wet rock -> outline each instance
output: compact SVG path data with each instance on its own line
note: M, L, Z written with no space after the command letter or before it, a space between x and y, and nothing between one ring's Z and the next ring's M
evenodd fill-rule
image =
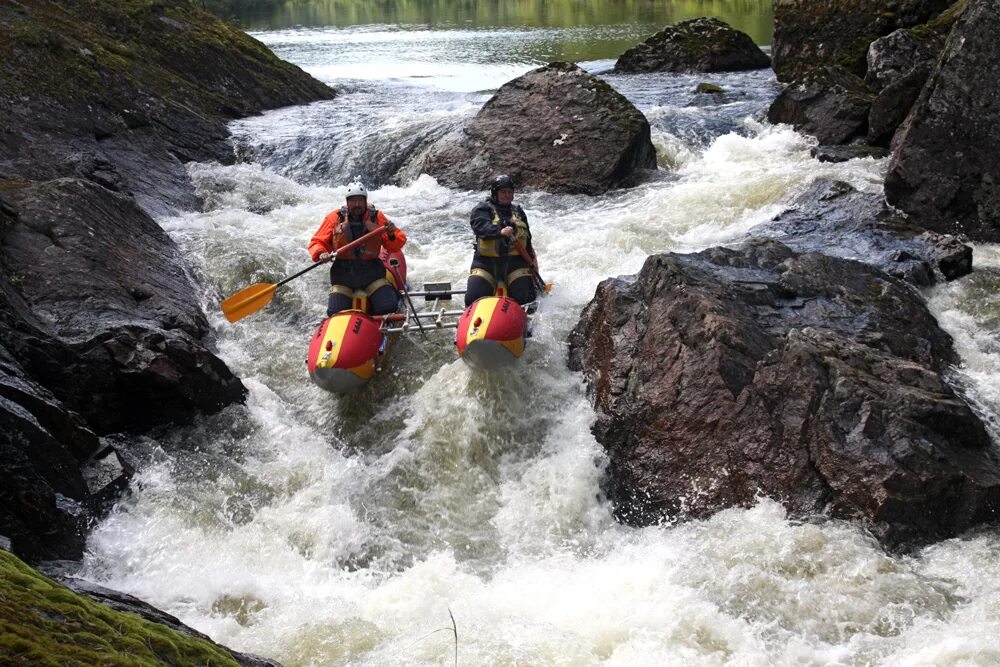
M964 276L972 271L973 249L954 237L927 231L912 224L904 217L886 207L881 193L859 192L845 182L818 181L797 199L789 210L783 212L772 221L754 228L751 234L777 239L797 252L814 252L860 261L916 286L925 287Z
M725 93L725 89L715 84L704 82L700 82L696 87L694 92L697 94L706 94L721 95Z
M772 104L768 112L768 120L772 123L785 123L793 125L800 132L815 136L821 144L843 144L854 138L865 136L867 132L868 116L875 95L860 78L841 68L827 67L816 69L783 90Z
M241 382L200 342L210 331L183 258L171 238L128 197L113 194L90 181L63 179L22 188L10 194L19 218L5 231L2 256L9 275L19 276L16 288L37 321L41 334L14 344L26 369L72 409L82 414L98 433L145 429L157 424L188 420L197 412L214 412L246 395Z
M636 178L636 170L656 168L655 151L650 140L650 127L644 116L627 100L602 80L569 63L556 62L532 71L503 85L465 128L439 141L423 159L421 169L448 186L482 190L497 173L511 174L518 186L554 192L596 194L627 184Z
M862 78L866 75L868 49L873 41L898 29L921 25L948 8L955 0L775 0L773 4L775 23L772 50L773 67L779 80L789 82L797 79L819 67L837 66Z
M852 159L869 158L879 159L888 157L889 152L886 148L867 145L850 145L848 146L815 146L810 151L810 155L821 162L830 162L834 163L845 162Z
M610 456L605 487L619 519L638 526L672 517L705 517L724 508L753 504L759 493L781 500L794 517L822 514L863 521L885 544L920 543L951 536L994 517L1000 498L1000 461L982 422L942 379L943 370L957 359L948 335L940 329L915 290L877 270L852 261L812 253L798 254L774 240L753 240L736 250L715 248L693 255L664 254L650 257L637 277L603 281L570 337L570 366L584 372L598 415L593 431Z
M242 385L210 350L210 331L189 272L176 246L149 216L198 206L183 163L189 160L234 161L226 121L270 108L332 97L335 92L274 55L259 42L182 0L161 0L151 3L53 3L40 0L0 3L0 420L0 531L10 537L14 551L30 560L80 556L85 528L124 485L129 471L114 449L101 448L96 433L145 430L157 424L188 421L200 412L212 412L246 395Z
M720 19L703 17L679 22L666 27L643 42L628 50L615 62L614 71L620 73L661 72L711 72L762 69L770 66L770 58L756 46L750 36L731 27Z
M87 496L87 488L79 470L79 462L98 448L98 440L78 416L67 410L49 391L32 381L4 347L0 345L0 482L0 532L11 540L10 550L29 560L78 557L82 555L86 517L77 509Z
M993 242L1000 240L1000 191L995 159L1000 152L1000 109L995 72L996 35L1000 27L1000 6L986 0L969 0L963 13L956 23L937 65L917 102L893 139L894 154L885 182L885 194L889 203L908 213L913 221L933 230L949 233L963 233L975 240Z

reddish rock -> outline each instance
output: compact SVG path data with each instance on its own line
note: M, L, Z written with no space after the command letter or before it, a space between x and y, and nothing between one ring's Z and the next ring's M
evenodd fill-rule
M943 380L941 372L956 359L949 336L939 328L915 290L860 263L813 254L798 255L776 241L752 241L737 251L718 248L687 256L671 254L652 256L634 280L608 280L601 284L570 337L570 366L584 372L599 416L593 431L610 456L605 487L621 520L640 526L670 517L704 517L727 507L753 504L759 493L781 500L797 518L819 513L864 521L885 543L924 542L950 536L992 518L1000 500L1000 461L983 424Z

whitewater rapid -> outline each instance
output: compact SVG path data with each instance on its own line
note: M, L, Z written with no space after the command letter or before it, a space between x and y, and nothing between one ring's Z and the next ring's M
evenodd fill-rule
M347 178L377 164L394 139L431 134L474 113L487 95L452 78L418 97L401 94L424 84L375 69L344 83L342 98L234 123L233 131L247 161L233 166L194 164L188 168L206 209L159 221L184 250L201 282L219 354L247 384L248 404L134 440L130 446L142 462L131 493L91 535L82 576L147 600L225 645L295 665L451 665L455 660L454 616L460 665L987 665L1000 663L1000 539L990 530L901 556L887 554L859 528L835 521L789 521L779 504L767 499L699 521L637 529L617 525L599 487L605 456L589 431L594 418L581 377L565 369L566 337L602 278L637 272L648 254L738 243L754 225L771 219L817 179L839 179L869 193L880 191L885 162L868 159L828 165L809 158L810 139L758 119L775 86L772 75L727 75L723 82L747 93L720 108L690 105L690 79L608 77L649 117L663 172L637 187L597 197L517 193L531 223L543 275L556 286L541 307L522 366L508 376L477 375L458 360L447 332L401 342L385 372L359 394L336 398L309 384L305 368L306 339L325 312L327 277L317 270L287 285L266 309L234 325L224 321L218 299L254 282L269 281L307 266L306 243L328 210L341 206ZM468 212L483 193L451 190L422 175L408 182L374 187L370 200L407 232L409 281L464 283L471 252ZM1000 413L1000 354L995 339L1000 252L977 247L977 274L930 292L932 309L953 336L967 366L959 370L984 416ZM495 86L534 64L508 61L486 71L484 87ZM299 63L334 82L344 75L345 62L312 61Z

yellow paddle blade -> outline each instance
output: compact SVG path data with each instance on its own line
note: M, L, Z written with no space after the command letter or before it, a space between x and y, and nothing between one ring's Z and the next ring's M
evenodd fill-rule
M546 294L551 294L553 287L553 283L549 282L550 283L545 283L544 288L545 295Z
M258 283L245 288L224 300L221 304L222 311L229 322L233 323L259 310L270 302L278 284Z

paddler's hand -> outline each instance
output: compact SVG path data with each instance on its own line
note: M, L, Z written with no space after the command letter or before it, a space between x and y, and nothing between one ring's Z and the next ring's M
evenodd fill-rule
M325 263L331 261L332 257L331 253L327 252L322 252L318 257L318 262Z
M385 231L387 238L391 241L395 240L397 228L393 222L387 220L384 226Z
M509 238L514 235L514 227L508 226L502 229L500 233L503 236Z

